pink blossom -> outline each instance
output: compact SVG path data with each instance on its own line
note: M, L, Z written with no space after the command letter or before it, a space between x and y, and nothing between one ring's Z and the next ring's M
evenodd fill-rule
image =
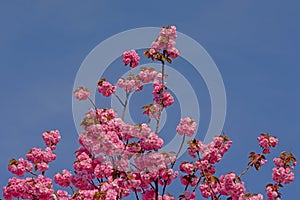
M100 164L99 164L95 167L94 172L95 176L98 178L102 178L111 176L111 175L113 172L113 166L111 162L109 161L104 162L106 163Z
M71 195L69 195L67 191L61 190L57 190L57 195L59 198L59 200L67 200L71 199Z
M152 94L154 95L154 100L157 104L161 104L163 107L167 107L173 104L174 103L174 99L170 93L165 91L163 91L162 86L163 85L157 82L154 82L153 85L154 90L153 88Z
M63 187L67 187L70 186L71 182L71 180L72 174L68 171L64 169L62 172L62 174L59 173L55 174L54 179L55 183Z
M202 175L207 174L211 174L212 176L215 172L216 171L215 166L214 166L207 161L209 160L199 160L195 162L195 166L196 166L198 170L200 170Z
M163 140L157 136L157 134L153 132L151 132L147 138L143 138L140 140L141 146L142 149L147 150L157 150L161 148L162 148L163 142Z
M166 51L166 56L168 57L175 58L179 56L179 52L178 49L175 48L175 44L176 44L174 40L176 39L177 35L175 26L170 26L166 27L163 27L160 32L159 36L157 38L152 44L150 51L149 50L150 55L154 55L157 51L162 50Z
M152 118L157 119L158 119L160 115L162 110L162 106L156 103L155 104L151 104L143 107L144 111L143 114L145 114Z
M220 194L230 196L234 199L238 199L236 198L239 197L243 195L246 190L244 186L244 182L241 182L237 179L235 174L233 173L228 173L230 174L222 175L219 180L220 182Z
M142 200L155 200L155 190L153 189L149 189L151 190L147 190L143 193L142 197Z
M56 148L57 143L59 142L61 138L60 134L58 130L52 131L47 131L42 134L43 139L45 144L46 144L47 147L49 147L53 150L57 149Z
M116 92L116 86L114 86L108 82L104 79L101 79L98 83L98 88L99 94L100 92L103 96L108 97L114 93Z
M190 174L194 171L195 167L193 164L186 162L182 162L180 165L180 170L185 173Z
M275 137L269 135L269 134L264 133L260 135L257 139L258 140L260 145L263 149L263 153L265 154L269 154L270 152L270 147L276 147L278 143L278 139Z
M3 197L8 200L11 200L15 198L29 198L29 195L26 194L26 188L24 186L25 180L22 180L15 177L14 177L10 179L9 178L7 186L4 186L3 189Z
M42 172L44 172L48 170L49 169L49 165L47 163L43 162L36 164L37 169Z
M171 93L165 91L165 92L162 93L161 100L160 99L159 95L155 96L155 98L154 99L157 104L161 103L159 102L162 101L162 103L163 107L167 107L173 104L174 103L174 99L172 95L171 94Z
M23 177L25 172L30 172L32 169L32 164L22 158L17 159L19 160L14 159L10 160L8 167L8 170L12 173L20 177Z
M261 194L255 194L257 195L253 195L249 197L245 197L241 199L245 200L263 200L263 195Z
M93 164L92 166L93 162L92 159L84 152L76 156L77 158L77 159L74 163L73 165L75 170L78 171L82 171L93 172Z
M140 80L135 77L131 77L127 79L121 78L118 80L118 86L123 89L125 90L125 92L139 91L142 90L143 87L140 81Z
M196 193L194 192L192 192L188 190L186 191L185 191L183 195L180 195L179 200L195 200L196 196Z
M131 66L129 67L134 68L138 66L140 57L139 56L136 52L135 50L129 50L131 51L126 51L122 54L123 58L123 61L125 65L131 64L129 65Z
M180 121L179 125L177 126L176 131L177 131L179 135L184 135L184 134L190 137L195 133L196 129L196 122L190 118L188 117L184 118L183 117Z
M42 149L36 148L32 148L26 155L27 160L33 163L34 164L36 164L39 170L47 170L48 168L47 164L55 160L56 158L56 156L48 146L45 151L40 150Z
M75 98L81 101L82 100L86 100L90 95L90 93L88 89L86 88L81 87L77 88L74 92L74 94Z
M89 182L93 179L93 175L89 173L86 171L78 171L80 172L76 172L75 175L72 176L71 181L73 185L79 189L85 190L87 189L91 189L91 186L89 186Z
M147 83L152 82L155 80L157 74L157 70L156 72L154 68L152 68L142 67L138 75L138 77L143 83Z
M294 181L294 174L290 168L278 167L280 168L273 168L273 170L272 177L274 181L278 183L282 183L282 182L286 184L288 184Z
M271 185L267 185L266 189L267 197L268 200L280 200L280 195L278 191L276 186Z

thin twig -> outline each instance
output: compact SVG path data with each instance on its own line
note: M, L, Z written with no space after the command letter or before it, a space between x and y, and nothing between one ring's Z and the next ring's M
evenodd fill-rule
M120 97L115 93L114 92L115 97L116 97L123 107L125 107L125 105L122 101Z
M122 119L124 122L125 113L128 102L129 97L130 93L131 92L126 91L126 98L123 108L122 115Z

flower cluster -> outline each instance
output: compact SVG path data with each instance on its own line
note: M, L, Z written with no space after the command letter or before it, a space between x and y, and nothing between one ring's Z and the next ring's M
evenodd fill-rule
M159 36L157 38L152 44L150 51L150 54L153 55L157 53L157 51L161 50L166 51L167 57L175 58L179 56L179 51L175 47L176 42L174 41L176 38L177 37L176 28L175 26L170 26L166 27L163 27L160 32Z
M155 103L160 104L165 108L166 107L170 106L174 103L174 99L170 92L164 91L163 88L162 84L161 84L158 82L154 82L153 85L154 90L153 88L152 94L154 95L154 99Z
M127 65L129 64L131 68L134 68L138 66L140 58L138 54L137 54L135 50L131 50L129 51L125 51L122 55L124 64Z
M297 163L295 157L290 153L282 152L279 158L274 158L273 160L276 166L273 170L272 177L275 182L280 184L281 183L288 184L294 181L294 175L293 170Z
M195 121L188 117L185 118L180 120L180 124L177 126L176 130L179 135L186 135L190 137L191 136L195 133L196 129L196 123Z
M52 198L54 193L54 189L52 187L52 179L44 177L44 172L48 170L49 166L48 164L56 159L56 155L51 151L56 148L56 145L60 139L60 135L58 131L43 132L43 137L46 147L45 151L39 148L32 148L26 155L26 160L19 158L18 160L14 159L11 160L8 166L8 170L12 173L20 177L23 177L25 173L31 173L36 175L36 178L31 178L19 179L15 177L9 180L7 186L3 187L3 195L5 199L12 199L16 198L29 199L42 199L47 200ZM39 171L43 174L38 175L34 172L32 172L33 168L36 172Z
M35 178L33 178L19 179L15 177L11 178L8 182L8 186L4 187L3 190L3 195L5 199L10 200L15 199L13 198L32 199L49 200L53 198L54 196L54 191L52 183L52 179L44 177L43 175L40 175Z
M257 139L258 140L260 145L263 149L263 153L265 154L269 154L270 152L270 147L276 147L278 143L278 139L276 137L272 136L271 136L268 134L264 133L260 135Z
M55 150L57 144L60 140L61 138L60 134L58 130L52 131L47 131L42 134L43 139L45 144L46 144L47 147L51 148L51 150Z
M148 115L150 118L154 118L154 119L158 120L159 116L160 112L161 114L162 109L161 105L160 105L156 103L155 104L151 104L144 106L143 107L144 110L143 113L144 114Z
M118 87L122 88L126 92L138 91L142 90L143 86L141 81L136 77L132 76L130 76L130 77L126 79L124 78L120 78L118 81Z
M90 95L90 93L88 89L86 88L81 87L77 88L74 92L74 94L75 98L81 101L82 100L86 100Z
M25 172L28 172L32 170L32 164L22 158L17 159L19 160L13 159L11 159L8 166L8 170L12 173L20 177L23 177Z
M105 78L101 79L98 83L98 88L99 94L100 92L103 96L108 97L114 93L116 92L116 86L112 85L111 83L107 82Z
M158 74L158 72L153 68L141 67L140 71L138 75L138 78L144 83L149 83L154 81Z
M68 171L64 169L62 172L62 174L59 173L55 174L54 179L55 183L63 187L67 187L70 186L71 182L71 180L72 174Z

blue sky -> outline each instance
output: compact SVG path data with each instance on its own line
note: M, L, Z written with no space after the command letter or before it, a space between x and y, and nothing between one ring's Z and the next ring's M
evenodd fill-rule
M72 95L73 85L77 71L85 58L92 49L102 41L115 34L129 29L143 27L157 27L174 24L180 32L187 34L201 44L215 61L223 78L227 95L227 113L224 130L233 141L232 149L227 155L220 170L226 172L234 170L238 173L242 171L247 162L247 153L252 150L258 150L256 138L261 132L268 132L279 137L280 144L271 156L278 155L282 150L291 151L299 158L300 129L299 124L300 119L299 66L299 48L300 42L299 13L300 1L260 1L256 0L248 1L231 0L227 1L195 1L187 3L183 1L156 1L146 2L134 0L129 2L105 1L54 1L9 1L1 3L0 12L0 57L1 61L0 74L0 81L2 88L0 121L2 126L0 153L1 158L0 167L1 174L0 185L4 186L11 175L7 171L7 164L10 159L22 157L28 149L34 146L43 147L41 133L46 130L59 129L63 139L58 147L56 160L49 174L60 171L64 168L70 169L74 159L73 153L78 146L77 135L72 115ZM268 165L259 173L251 171L245 178L247 188L253 192L263 192L264 184L271 181L272 164L270 159ZM297 167L295 182L282 190L283 199L296 199L299 195L299 170ZM190 70L186 70L187 75L193 76Z

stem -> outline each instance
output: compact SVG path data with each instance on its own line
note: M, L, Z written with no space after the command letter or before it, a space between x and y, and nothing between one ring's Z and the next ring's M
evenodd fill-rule
M158 119L156 121L156 131L154 132L158 133L159 126L161 114L163 110L164 107L162 99L163 92L165 87L164 82L164 61L161 61L162 65L162 88L159 95L159 99L161 107L162 107L160 111L159 112ZM165 53L164 54L165 56Z
M115 97L116 97L123 107L125 107L125 105L120 98L116 93L114 93Z
M137 200L139 200L139 195L138 197L137 191L138 190L134 189L135 195Z
M248 165L247 168L237 177L240 177L247 173L247 172L250 168L252 166Z
M256 158L252 161L250 162L252 163L249 163L245 170L241 172L241 173L238 177L240 178L242 176L247 173L247 172L251 167L254 163L258 162L258 160L262 157L258 157Z
M187 190L190 182L189 181L185 188L185 192Z
M26 169L27 172L37 177L39 175L35 173Z
M160 92L160 96L159 94L160 98L160 104L163 106L161 107L165 106L163 104L162 97L164 90L165 86L164 81L164 61L160 61L162 62L162 81L161 85L162 83L162 88Z
M158 200L158 178L155 182L155 200ZM163 196L163 195L162 194L162 196Z
M74 189L70 184L69 188L70 187L72 191L72 195L73 194L75 193Z
M175 161L172 163L171 168L172 169L173 169L178 156L183 146L185 139L185 135L184 135L180 146L178 152L177 152ZM168 176L168 178L165 182L162 193L162 197L164 195L168 180L169 180L170 176Z
M155 133L158 134L159 125L160 121L160 113L157 120L156 118L156 124Z
M122 115L122 119L124 122L125 113L128 102L129 97L130 93L130 92L127 91L126 94L126 98L123 108Z
M97 118L97 120L100 122L98 123L102 123L100 121L100 116L98 112L97 107L93 101L92 102L92 98L91 100L89 96L88 99L93 106L94 107Z
M198 181L196 185L193 190L194 193L198 187L199 184L201 180L202 176L200 176Z
M97 112L97 107L90 97L88 97L88 99L93 106L96 112Z
M176 161L179 154L182 149L185 139L185 135L186 136L184 133L183 138L181 144L178 151L176 155L176 158L173 164L172 165L172 169L173 167L174 166Z
M162 90L164 90L164 69L165 71L164 65L164 61L162 61Z

